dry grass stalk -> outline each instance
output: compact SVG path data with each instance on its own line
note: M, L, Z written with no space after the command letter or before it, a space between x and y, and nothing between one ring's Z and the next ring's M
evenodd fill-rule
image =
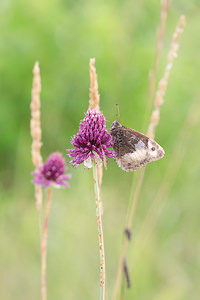
M163 45L163 39L166 23L167 16L168 12L171 2L168 0L162 0L161 3L160 23L158 28L157 30L157 34L156 47L154 64L153 68L149 73L149 96L148 103L149 103L148 107L151 107L155 88L156 74L157 74L158 66Z
M167 65L165 69L163 78L160 81L158 85L158 90L156 94L155 101L154 106L155 104L155 108L152 113L150 122L147 134L149 137L154 138L155 134L155 130L160 118L160 107L163 103L164 101L164 97L166 90L171 68L172 68L173 60L177 55L178 45L178 41L181 34L183 30L185 23L185 17L183 14L180 18L179 23L173 35L172 41L171 48L168 55L168 60Z
M95 65L95 58L91 58L89 63L90 79L89 99L89 109L94 109L98 111L100 110L99 107L100 96L98 92L98 86L96 70Z
M168 56L168 62L164 74L163 78L160 80L159 85L158 91L156 94L155 105L155 109L152 113L151 120L148 131L148 136L154 139L155 129L159 121L160 111L160 107L163 103L163 98L166 90L168 79L172 65L173 58L177 56L178 43L177 43L181 33L185 24L185 16L181 16L177 27L173 36L171 47ZM140 175L138 180L138 184L135 191L129 217L127 229L131 230L132 225L137 205L142 185L145 171L145 167L140 171ZM126 252L128 245L128 239L126 235L123 242L122 250L118 267L116 280L115 282L112 300L116 300L118 290L122 277L123 261L126 256Z
M96 111L100 111L99 103L100 99L100 96L98 90L98 86L96 70L95 65L95 58L91 58L89 64L90 81L89 98L89 109L95 109ZM99 203L100 207L101 215L97 215L99 220L100 220L100 223L98 227L99 229L101 226L101 232L102 230L101 237L101 242L99 242L100 250L102 248L101 243L103 243L103 234L102 223L101 218L103 214L103 209L101 199L101 188L103 173L103 169L102 164L97 166L96 165L97 172L98 186L99 190L97 194L99 195ZM102 249L100 252L100 257L103 257L103 266L101 266L100 271L101 269L100 275L104 274L103 277L102 285L104 286L105 292L105 300L107 299L106 280L105 259L104 250L101 254ZM106 160L105 158L104 162L105 168L106 166ZM103 248L104 249L104 245Z
M42 145L41 140L41 132L40 111L40 100L41 84L40 73L39 64L40 63L36 62L33 69L33 80L32 97L31 106L30 104L31 110L31 119L30 123L31 135L33 140L32 145L32 160L34 165L37 170L38 166L42 165L42 158L40 153L40 149ZM35 185L35 189L36 205L39 212L41 212L42 200L42 191L41 186L37 185Z
M30 125L31 129L31 135L33 139L32 148L32 161L36 168L40 165L42 164L42 158L40 153L41 143L41 137L40 116L40 98L41 86L40 73L39 64L40 63L36 62L33 69L33 86L32 91L31 112L31 121Z
M89 99L89 109L94 109L98 111L100 111L99 105L100 97L98 90L98 86L96 70L95 65L95 58L91 58L89 64L90 80ZM98 180L99 186L100 188L102 183L103 171L102 164L98 166L97 165Z

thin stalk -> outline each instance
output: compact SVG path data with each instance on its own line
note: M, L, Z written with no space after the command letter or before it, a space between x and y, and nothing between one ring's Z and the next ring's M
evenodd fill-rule
M155 91L155 87L157 74L158 69L163 46L163 41L166 23L169 9L172 1L168 0L162 0L161 2L160 19L160 23L157 30L157 36L156 43L155 56L153 64L153 68L150 70L149 75L149 85L148 89L149 89L148 93L148 97L147 99L145 112L144 116L143 131L146 129L148 117L151 109L152 107L153 99Z
M100 300L105 300L105 292L106 280L105 261L104 243L103 234L102 220L101 207L100 193L98 181L97 168L95 160L93 162L93 172L94 188L95 192L96 208L97 227L98 231L99 250L100 252Z
M155 135L155 129L158 124L160 116L160 108L164 101L163 99L165 94L169 76L173 61L174 57L176 57L178 48L178 40L182 31L184 27L185 21L185 17L183 14L180 18L179 23L173 35L171 47L168 56L167 66L166 66L163 77L160 81L159 84L155 99L155 108L152 113L151 119L147 135L153 139ZM114 290L112 300L116 300L118 290L122 275L123 261L125 257L128 244L128 239L126 235L123 243L122 250L120 260L118 267L117 275L114 287ZM140 173L138 184L133 200L133 202L128 223L128 230L130 230L132 225L136 209L137 204L139 197L144 176L145 168Z
M45 210L44 223L43 231L42 235L41 250L41 298L42 300L46 300L47 299L46 286L46 273L47 249L47 242L48 226L48 222L50 207L51 198L52 194L52 189L51 185L48 189L46 204Z
M40 246L42 242L42 226L43 222L42 209L42 190L40 185L35 184L35 190L36 204L40 204L38 205L36 205L38 213L39 226L40 236Z
M128 239L127 235L125 235L120 258L118 267L116 279L113 293L112 300L116 300L118 291L120 284L122 276L124 263L123 264L125 257L126 259L126 252L128 245L129 240ZM133 221L137 205L141 189L143 181L145 170L145 168L143 168L140 172L140 173L137 185L133 199L132 206L131 208L127 226L126 228L131 231Z

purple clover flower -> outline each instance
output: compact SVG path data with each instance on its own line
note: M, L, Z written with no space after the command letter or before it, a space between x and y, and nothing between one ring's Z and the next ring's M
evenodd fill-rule
M65 166L65 162L62 156L59 152L55 152L50 155L44 165L40 167L38 167L38 171L33 172L32 174L35 178L32 182L32 183L37 184L44 185L44 187L47 187L53 184L57 187L61 186L62 185L69 187L69 184L67 180L71 178L71 174L64 174L66 168Z
M104 116L99 111L93 110L88 109L85 117L80 126L78 133L72 137L71 142L75 148L66 150L70 152L69 157L73 157L71 163L76 166L84 162L84 165L89 168L93 167L92 166L92 161L94 158L98 165L103 161L105 156L110 158L114 158L117 154L112 150L108 148L112 148L113 144L110 134L106 131L105 120Z

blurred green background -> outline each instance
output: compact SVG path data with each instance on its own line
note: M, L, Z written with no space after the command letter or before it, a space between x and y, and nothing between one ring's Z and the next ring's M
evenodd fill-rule
M144 119L148 94L148 74L153 65L155 54L156 33L160 16L160 1L113 1L75 1L69 0L51 1L0 0L0 174L1 178L0 187L1 192L0 207L0 283L0 299L8 300L15 299L40 299L40 262L38 221L30 172L34 169L31 161L30 108L33 65L37 59L40 63L42 86L41 100L42 138L43 142L42 153L44 161L51 152L60 151L65 155L65 149L70 147L70 137L77 132L79 123L88 107L89 81L89 58L95 57L101 101L100 106L107 120L111 122L116 119L116 102L120 108L120 122L124 125L140 131L144 131ZM185 14L187 23L180 40L180 48L172 69L164 104L161 109L161 117L156 133L156 140L164 147L166 154L163 160L148 165L133 226L132 240L129 246L127 259L133 288L125 292L125 299L154 300L177 300L200 299L200 240L199 236L200 220L199 202L200 198L200 173L199 160L200 138L200 94L199 81L200 59L200 4L198 0L174 0L169 10L160 64L156 81L160 79L163 73L172 36L181 14ZM99 299L99 260L94 195L91 170L85 170L83 166L73 169L69 164L68 169L72 176L70 189L54 190L50 215L48 245L48 300ZM124 173L113 160L109 160L108 170L103 173L102 197L104 206L104 232L106 256L108 300L112 294L121 247L132 183L135 180L132 173ZM152 207L155 207L150 220L148 217ZM112 123L107 123L108 129Z

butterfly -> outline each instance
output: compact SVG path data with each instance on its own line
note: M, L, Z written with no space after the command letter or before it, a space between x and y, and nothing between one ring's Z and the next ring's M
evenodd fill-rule
M112 138L114 151L117 152L116 161L119 167L126 172L131 171L135 171L140 169L148 163L161 159L164 156L165 152L161 146L156 142L152 139L145 135L139 132L124 126L122 126L117 120L112 123L110 133Z

